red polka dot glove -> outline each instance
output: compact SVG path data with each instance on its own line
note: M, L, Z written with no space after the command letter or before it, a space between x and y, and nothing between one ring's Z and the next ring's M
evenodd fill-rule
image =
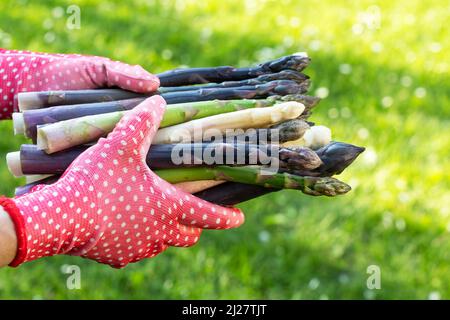
M165 102L159 95L146 100L123 117L112 133L87 150L75 160L58 182L16 199L3 199L1 203L10 215L15 224L18 241L18 252L11 265L16 266L24 262L47 256L62 254L78 255L117 267L122 267L129 263L157 255L170 246L193 246L198 240L202 229L224 229L236 227L243 223L244 217L241 210L214 205L176 188L160 178L149 169L145 161L151 141L157 130L164 112Z
M57 54L37 53L22 51L5 50L0 48L0 119L11 118L12 112L17 111L17 93L27 91L67 90L90 89L108 87L119 87L124 89L142 93L155 91L159 86L159 79L139 66L132 66L105 58L94 56L84 56L76 54Z

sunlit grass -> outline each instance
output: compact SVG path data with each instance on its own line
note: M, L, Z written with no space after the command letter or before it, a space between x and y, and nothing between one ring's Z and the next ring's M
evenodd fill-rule
M196 66L231 64L244 65L298 51L307 51L314 61L307 71L313 80L312 92L329 95L320 103L312 118L315 122L327 125L333 130L334 139L368 147L366 153L340 177L355 188L350 194L336 199L309 198L292 191L279 192L241 205L247 215L247 223L239 229L225 232L206 231L199 244L191 249L171 249L159 257L136 264L119 271L74 257L57 257L27 264L17 270L7 269L0 271L0 298L7 298L314 298L450 298L450 192L449 134L450 104L448 79L450 36L447 25L450 18L450 8L446 1L249 1L97 1L91 0L30 2L22 0L0 2L0 45L18 49L95 54L140 64L152 71L158 72L183 65ZM65 275L59 270L64 263L79 263L82 268L82 290L70 291L65 288ZM74 3L81 7L81 30L68 31L60 9ZM23 140L12 136L11 124L0 123L0 149L3 153L17 149ZM372 290L366 288L367 267L373 264L380 266L382 273L382 290ZM9 195L20 182L10 177L4 162L0 162L0 191Z

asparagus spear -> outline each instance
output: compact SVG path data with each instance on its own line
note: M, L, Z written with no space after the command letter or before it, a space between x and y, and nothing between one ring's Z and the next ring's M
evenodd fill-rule
M252 78L265 74L277 72L284 70L292 70L301 71L306 68L310 61L310 59L303 54L293 54L295 55L285 56L275 60L260 64L256 67L238 68L227 66L207 68L197 68L177 69L157 74L160 80L161 86L175 86L188 85L212 82L234 81Z
M215 136L222 135L235 129L259 128L266 127L278 122L290 119L297 118L304 111L304 107L301 103L295 102L284 102L271 107L256 109L250 109L233 112L225 114L221 114L209 117L191 121L166 128L160 129L154 139L154 143L170 143L192 141L197 141Z
M309 81L305 81L299 84L294 81L288 80L277 80L257 85L251 85L239 87L221 88L201 89L188 91L170 92L161 94L168 104L199 101L203 101L217 99L225 100L236 99L243 99L264 98L273 95L301 94L306 92L309 87Z
M217 132L223 132L227 129L239 128L260 127L267 126L277 122L298 117L304 111L304 106L297 102L284 102L270 107L265 108L247 109L213 116L190 121L185 123L161 129L157 133L153 141L155 143L171 143L194 140L195 141L200 141L209 134L217 134ZM59 122L43 126L38 128L37 139L37 144L40 149L46 150L47 154L63 150L74 146L83 144L94 141L112 131L116 124L121 118L126 111L115 112L83 117ZM194 137L194 133L200 132L204 136ZM207 130L211 128L215 130Z
M123 100L88 104L57 106L44 109L29 110L22 113L14 113L13 118L15 133L18 134L23 133L35 142L37 133L37 126L81 117L91 115L130 110L142 101L142 97L133 99ZM272 99L247 99L242 100L217 100L194 102L168 105L163 119L161 123L161 127L169 126L195 119L199 119L205 117L244 109L271 106L277 103L280 100Z
M268 188L261 186L241 183L235 182L225 182L225 183L202 190L193 194L197 197L210 202L225 206L233 206L240 203L259 197L263 195L282 190L275 188ZM16 196L17 194L17 188L16 190Z
M130 110L143 101L143 98L134 98L132 99L85 104L77 104L51 107L43 109L37 109L24 111L23 113L13 113L14 130L16 134L25 133L26 136L36 141L37 131L37 126L80 117L97 114L108 113L118 111Z
M310 83L309 79L299 83L292 80L276 80L259 84L236 87L201 88L197 89L194 87L187 91L166 92L161 94L168 104L201 101L220 99L224 100L237 99L241 99L264 98L273 95L281 95L305 93L308 90ZM45 108L56 106L100 102L118 100L124 100L134 98L144 98L150 96L135 93L119 89L98 89L94 90L56 91L32 92L18 93L19 111Z
M136 93L120 89L98 89L94 90L80 90L58 91L27 92L22 92L18 94L18 103L20 111L35 109L45 108L45 107L62 105L75 104L89 103L110 101L127 99L139 97L143 95Z
M307 85L309 86L309 77L303 73L292 70L283 70L276 73L264 74L254 78L237 81L227 81L219 83L210 83L198 85L183 86L165 87L161 87L157 90L160 94L164 93L180 91L186 91L202 89L223 88L249 86L257 85L272 81L281 80L291 80L296 82L300 84L306 81L308 81Z
M216 137L211 137L211 139L202 139L205 143L210 141L217 142L221 141L230 143L232 142L262 144L278 144L288 142L288 141L300 139L310 127L308 123L302 120L296 119L288 120L272 126L268 128L248 130L243 133L239 131L229 132L226 136Z
M289 149L271 145L260 145L229 143L196 143L194 144L174 144L152 145L147 156L146 160L150 168L166 168L199 166L223 164L230 165L267 164L272 163L282 168L289 168L299 170L306 170L318 168L322 163L320 159L315 152L308 148ZM89 146L78 146L68 150L51 154L47 154L33 145L21 145L20 152L8 153L7 158L7 163L10 170L15 176L38 174L62 174L67 168Z
M321 195L330 196L334 196L347 193L351 188L345 183L330 177L319 177L299 176L286 173L265 174L264 168L251 166L239 167L218 166L213 168L208 167L168 169L155 170L155 173L170 183L174 183L186 181L205 180L222 180L259 185L266 187L292 189L296 189L301 190L305 194L317 196Z
M364 148L341 142L331 142L330 144L315 151L322 160L323 164L317 168L312 170L304 170L303 172L293 171L297 174L312 176L330 176L341 173L347 167L364 151ZM198 197L217 204L230 206L273 192L281 190L274 188L266 188L259 186L252 185L233 182L226 182L226 183L206 189L194 194Z
M294 169L289 172L299 174L303 174L311 176L330 176L342 173L365 149L365 148L346 143L334 141L316 150L316 154L320 157L322 163L320 166L312 170L302 170Z
M233 182L226 182L219 186L215 186L194 194L198 197L211 202L223 205L234 205L257 197L268 193L281 190L276 188L268 188L256 185ZM355 160L360 153L364 151L364 148L358 147L350 144L339 142L332 142L330 145L323 147L316 151L321 158L323 164L316 169L303 172L310 175L329 176L340 173ZM26 185L16 189L16 195L18 196L33 186ZM53 176L50 181L56 181L57 177Z

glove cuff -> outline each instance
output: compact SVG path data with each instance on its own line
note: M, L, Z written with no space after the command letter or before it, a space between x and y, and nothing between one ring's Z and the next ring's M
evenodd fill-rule
M9 215L14 224L17 240L17 250L16 255L13 261L8 265L12 267L16 267L23 263L26 257L27 253L27 243L25 229L25 222L23 217L19 209L16 204L12 199L4 197L0 197L0 204L3 208Z

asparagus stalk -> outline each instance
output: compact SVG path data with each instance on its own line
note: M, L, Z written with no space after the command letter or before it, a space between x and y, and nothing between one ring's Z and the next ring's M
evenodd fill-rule
M237 68L226 66L207 68L197 68L177 69L157 74L160 80L161 86L177 86L197 84L212 82L220 83L218 82L242 80L257 77L264 74L279 72L283 70L292 70L301 71L306 68L310 61L310 59L303 54L293 54L295 55L285 56L275 60L260 64L255 67Z
M204 200L224 206L233 206L240 203L259 197L263 195L281 190L276 188L269 188L261 186L249 184L240 183L236 182L225 182L225 183L202 190L194 193L195 196Z
M86 116L113 112L130 110L142 101L141 97L132 99L97 103L51 107L44 109L29 110L22 113L14 113L13 118L15 133L18 134L23 133L35 142L37 134L37 126ZM160 127L170 126L191 120L198 119L218 114L236 111L244 109L271 106L277 103L280 100L272 99L252 99L248 100L217 100L194 102L168 105L162 121Z
M268 128L248 130L244 133L239 131L231 132L225 136L217 137L211 137L215 139L203 139L204 142L208 142L211 140L217 142L221 141L230 143L232 142L260 144L279 144L294 140L300 139L310 127L308 123L302 120L296 119L284 121Z
M216 115L228 113L247 109L268 107L274 105L279 101L272 99L244 99L242 100L215 100L172 104L168 105L160 126L162 128L167 127L186 122Z
M284 102L271 107L256 109L249 109L208 117L161 129L158 132L154 139L154 143L171 143L191 141L199 141L213 137L217 137L230 132L234 129L241 129L266 127L282 121L297 118L304 111L304 107L301 103L295 102Z
M305 170L301 172L294 170L294 173L303 175L314 176L331 176L335 174L339 174L355 160L359 154L363 152L364 148L341 142L331 142L330 144L315 151L322 160L323 164L317 168L312 170ZM259 186L252 185L233 182L227 182L219 186L215 186L195 193L196 196L205 200L222 205L230 206L273 192L281 190L274 188L266 188Z
M170 183L174 183L186 181L205 180L222 180L259 185L261 186L275 188L296 189L300 190L305 194L317 196L321 195L330 196L334 196L347 193L351 188L345 183L330 177L319 177L299 176L286 173L277 173L268 175L264 168L251 166L239 167L218 166L210 168L208 167L190 168L168 169L155 170L155 173Z
M48 124L70 119L77 118L89 115L108 113L118 111L123 111L130 110L143 101L143 98L134 98L132 99L84 104L67 105L52 107L41 109L28 110L21 113L13 113L14 130L16 134L25 133L26 136L36 141L37 131L37 127L40 125Z
M264 74L254 78L237 81L227 81L219 83L210 83L198 85L183 86L165 87L161 87L157 90L160 94L164 93L182 91L186 91L202 89L221 88L240 87L245 86L249 86L257 85L272 81L281 80L291 80L296 82L300 84L306 81L308 81L307 85L309 86L309 77L303 73L292 70L283 70L277 73Z
M257 197L268 193L281 190L276 188L268 188L256 185L233 182L226 182L219 186L215 186L195 193L196 196L205 200L222 205L234 205ZM315 152L321 157L323 164L314 170L305 171L308 175L329 176L340 173L356 159L358 155L364 151L364 148L358 147L350 144L339 142L332 142L331 144L321 148ZM16 189L16 195L18 196L24 193L36 184L23 186ZM57 175L50 178L51 183L57 180ZM38 183L46 183L45 181Z
M80 90L58 91L27 92L18 93L18 104L21 111L34 109L38 109L52 106L76 104L100 102L119 100L141 97L142 94L132 92L120 89L98 89L94 90Z
M46 152L51 153L70 148L71 147L87 143L94 141L112 131L126 111L119 111L117 112L107 113L100 115L88 116L64 121L42 126L38 126L37 133L37 145L39 149L47 150Z
M241 99L264 98L273 95L278 95L299 94L304 93L308 90L310 83L309 79L299 83L292 80L276 80L259 84L236 87L198 88L194 87L187 91L182 91L166 92L161 94L168 104L211 100L218 99L226 100L235 99ZM79 104L100 102L138 98L142 99L148 96L119 89L98 89L94 90L56 91L32 92L18 93L19 110L22 111L45 108L55 106Z
M322 162L315 152L308 148L289 149L271 145L261 145L226 143L197 143L195 144L174 144L152 145L147 156L146 161L150 168L166 168L220 165L225 165L272 164L286 169L305 170L314 169L320 166ZM48 154L33 145L22 145L20 151L7 154L8 169L16 176L36 174L62 174L77 157L89 147L87 146L79 146L60 152Z
M227 129L257 127L262 127L270 125L277 122L298 117L303 112L304 107L301 103L295 102L286 102L265 108L247 109L213 116L190 121L185 123L161 129L157 133L153 141L155 143L170 143L192 141L201 141L203 137L208 137L209 134L223 133ZM59 122L39 127L37 131L37 144L39 148L49 153L60 151L75 146L94 141L112 131L114 127L126 111L116 112L83 117ZM198 137L192 136L199 131L205 135Z
M277 80L257 85L251 85L239 87L202 89L186 91L170 92L161 94L168 104L201 101L219 99L223 100L238 99L244 99L265 98L274 95L303 94L309 89L309 81L305 81L299 84L294 81L288 80Z

